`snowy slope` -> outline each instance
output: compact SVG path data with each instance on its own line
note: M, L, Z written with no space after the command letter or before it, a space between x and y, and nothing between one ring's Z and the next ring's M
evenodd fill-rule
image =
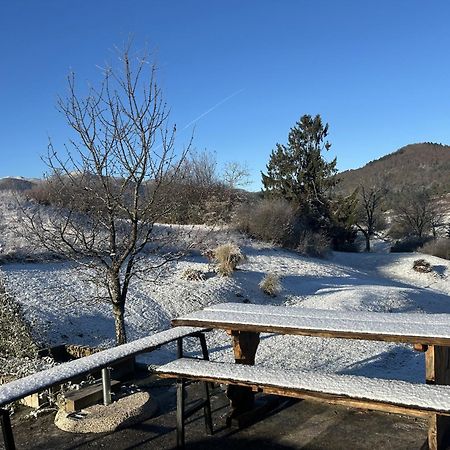
M248 258L232 278L209 277L204 281L184 281L181 275L188 266L208 271L206 260L199 255L190 257L168 267L156 283L148 279L136 279L129 293L126 314L126 321L129 339L135 339L169 327L171 318L214 304L232 301L351 311L414 312L419 314L450 313L450 262L430 256L425 256L435 269L433 274L420 274L412 270L413 260L425 255L407 254L360 254L336 253L328 260L305 258L295 253L259 244L241 241ZM7 287L21 304L38 340L45 345L66 342L88 345L109 346L113 344L113 326L109 304L101 298L101 293L82 272L68 262L42 264L8 264L1 266L1 274ZM319 369L323 371L419 381L423 380L424 368L423 354L415 353L410 347L386 343L302 337L264 335L257 356L257 363L288 368ZM232 361L232 355L228 337L222 332L215 332L208 338L213 360ZM282 277L283 290L278 297L272 298L262 293L258 285L267 272L274 272ZM151 356L149 361L155 363L165 362L174 356L167 351L161 351Z

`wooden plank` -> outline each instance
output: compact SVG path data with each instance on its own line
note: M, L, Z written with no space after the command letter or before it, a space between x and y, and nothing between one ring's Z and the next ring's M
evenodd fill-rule
M346 396L305 390L281 388L276 386L255 384L250 381L246 382L227 379L211 376L197 376L193 375L187 376L183 374L167 373L159 373L158 376L162 378L174 378L183 377L198 381L205 381L214 383L233 384L248 387L255 391L271 394L320 402L367 410L373 410L398 414L402 414L417 417L429 417L436 414L431 410L414 406L403 406L392 403L373 400L366 400L356 399ZM442 412L443 415L450 416L450 412Z
M356 322L375 322L379 321L392 323L403 326L407 324L443 325L447 327L450 322L450 314L443 313L439 314L409 313L389 313L366 311L353 311L305 308L301 307L267 305L232 303L222 303L206 307L204 311L223 312L226 314L235 313L252 316L256 315L271 316L275 315L294 318L301 318L335 320L352 320Z
M450 347L429 346L425 354L426 360L426 384L450 385ZM430 450L438 450L446 448L446 444L450 443L450 418L441 414L432 414L429 421L428 436L428 445Z
M65 412L73 412L78 411L85 407L90 406L102 400L103 396L102 386L101 383L95 383L95 384L82 388L78 390L68 392L65 396ZM111 380L111 386L113 390L117 390L120 386L120 382L116 380Z
M306 335L333 338L340 338L384 341L426 345L450 345L450 314L429 315L425 314L397 313L393 314L366 312L321 310L313 309L277 306L266 306L247 304L224 303L212 306L172 320L173 326L188 325L203 326L240 331L267 332L272 333Z
M206 320L186 317L172 320L172 326L189 326L213 328L226 330L256 332L259 333L270 333L331 338L336 338L379 341L415 344L420 341L424 345L433 345L450 346L450 337L439 337L411 335L390 334L388 333L384 334L356 331L343 331L339 329L320 329L296 327L290 327L266 324L255 324L241 323L233 321L225 321L220 319L214 320Z

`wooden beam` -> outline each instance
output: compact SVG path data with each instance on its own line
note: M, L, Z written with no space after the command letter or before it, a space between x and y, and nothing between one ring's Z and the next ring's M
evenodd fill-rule
M230 401L231 411L227 418L227 425L234 423L240 427L241 423L240 418L253 409L254 405L254 399L255 393L251 386L249 387L233 384L228 384L227 395ZM254 365L256 353L260 340L259 333L231 330L226 331L231 337L235 360L236 364Z
M270 385L259 385L255 384L250 381L238 381L230 379L216 378L212 376L200 376L171 373L159 373L158 376L162 378L177 378L182 376L194 380L203 381L248 387L254 391L302 399L324 403L335 404L343 406L366 410L374 410L384 412L407 415L417 417L423 417L428 418L434 415L434 411L418 407L419 406L396 404L382 401L357 399L346 396L312 391L289 388L282 388ZM441 416L450 416L450 412L446 411L442 411Z
M270 333L321 337L328 338L339 338L348 339L369 340L389 342L407 343L413 345L419 342L423 345L431 345L450 346L450 337L428 337L409 335L383 334L348 331L315 329L278 326L267 324L257 324L255 325L243 323L235 323L225 322L218 320L207 320L192 318L181 318L172 320L172 326L190 326L210 328L216 328L226 330L232 329L236 331L242 331L258 333Z
M429 346L425 354L426 366L426 384L450 385L450 347L434 346ZM444 449L449 441L450 431L450 417L439 414L432 414L429 421L428 438L428 445L430 450L439 450Z

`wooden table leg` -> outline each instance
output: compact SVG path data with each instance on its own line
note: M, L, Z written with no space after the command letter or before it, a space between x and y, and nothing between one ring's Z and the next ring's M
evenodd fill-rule
M426 383L431 384L450 385L450 347L437 346L429 345L425 353L426 365ZM444 449L449 441L450 433L450 417L434 414L430 419L428 434L428 445L430 450L439 450Z
M239 331L230 331L227 333L231 335L236 365L237 364L253 365L255 362L255 357L259 342L260 342L259 333ZM252 410L254 405L254 393L250 388L233 385L228 385L227 394L231 404L231 412L227 419L227 424L230 425L234 422L239 426L246 426L238 418Z

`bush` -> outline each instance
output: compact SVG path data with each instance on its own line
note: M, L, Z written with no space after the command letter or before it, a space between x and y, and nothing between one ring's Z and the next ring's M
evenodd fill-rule
M266 294L273 297L277 295L281 289L280 277L278 275L271 273L267 273L259 284L259 286L265 294Z
M252 206L248 205L244 205L236 211L234 221L235 225L238 230L261 240L286 246L291 245L295 220L295 213L293 208L287 201L280 199L265 199Z
M190 281L204 281L206 278L205 274L203 271L189 267L188 268L184 270L180 278Z
M442 238L440 239L436 239L428 242L424 244L420 251L421 252L427 254L445 259L450 260L450 238Z
M337 251L343 252L347 252L356 253L360 252L360 244L357 242L344 242L337 245L335 245L333 249Z
M323 258L329 254L330 250L330 240L324 233L307 231L303 235L297 247L297 251L302 254L308 256Z
M402 240L398 240L391 248L390 252L412 252L417 251L419 247L423 246L430 238L409 237Z
M418 272L424 273L428 273L432 271L432 268L429 262L428 262L424 259L418 259L413 262L413 269Z
M245 257L238 246L234 244L229 243L217 247L214 251L214 258L216 262L216 269L217 273L223 276L230 276L236 268L238 264L242 262L245 258Z

